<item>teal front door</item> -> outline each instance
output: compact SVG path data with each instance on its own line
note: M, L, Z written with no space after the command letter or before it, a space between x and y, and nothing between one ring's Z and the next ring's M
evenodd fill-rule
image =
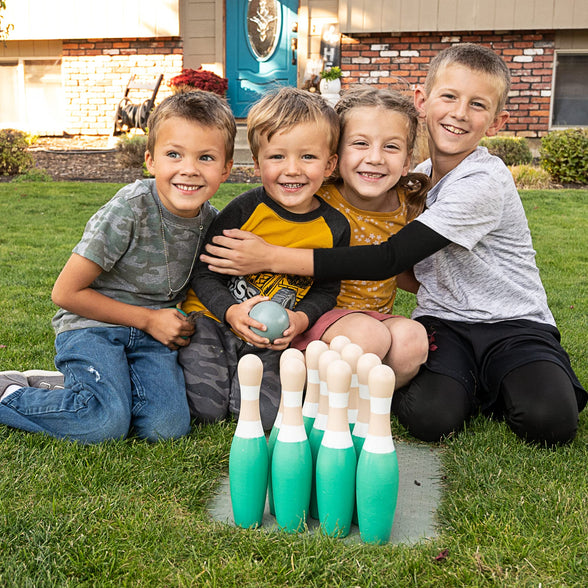
M227 96L234 115L238 118L245 117L250 106L268 90L276 85L283 85L297 86L297 22L298 0L227 0L226 37L226 76L229 80Z

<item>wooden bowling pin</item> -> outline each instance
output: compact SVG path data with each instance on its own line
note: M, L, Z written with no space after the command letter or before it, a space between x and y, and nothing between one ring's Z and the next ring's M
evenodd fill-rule
M335 360L328 365L327 379L329 394L329 408L327 425L317 457L316 468L316 488L320 525L323 533L330 536L346 537L350 530L355 500L356 457L348 422L348 399L352 373L349 365L344 360Z
M280 358L280 369L281 369L283 362L290 359L296 359L300 361L305 365L305 360L304 353L298 349L294 348L287 348L281 353Z
M349 343L341 350L341 358L348 363L352 371L351 382L349 392L349 401L348 416L350 431L353 432L358 416L359 391L358 387L357 364L358 360L363 354L362 348L358 345L353 343Z
M364 442L368 432L369 419L370 415L370 401L368 383L368 376L371 369L377 365L381 365L381 360L376 354L370 353L362 355L358 360L357 364L358 386L358 414L356 423L352 431L352 438L356 453L357 461L359 459ZM358 524L357 509L355 506L352 522L357 525Z
M338 335L333 338L329 344L329 349L336 351L340 353L345 346L351 342L349 338L343 335Z
M318 520L319 516L316 493L316 461L323 436L327 426L329 402L327 383L327 370L330 363L341 358L338 352L329 349L325 351L320 355L319 362L319 383L320 393L318 411L309 436L309 440L313 459L313 478L311 494L310 512L310 516Z
M306 374L305 366L299 359L291 358L281 363L280 374L283 403L283 418L274 448L272 459L271 473L276 521L281 528L288 532L298 532L304 530L309 508L312 478L312 457L302 415L302 400Z
M372 368L369 374L370 408L370 415L368 433L358 462L356 486L358 520L361 538L364 542L381 544L389 541L397 503L399 478L398 461L391 433L390 418L391 402L395 384L395 376L393 370L384 364Z
M376 354L370 353L362 355L358 360L357 364L358 386L359 397L358 408L358 414L356 423L352 433L352 437L356 451L358 460L368 431L370 411L370 401L368 383L368 377L371 369L377 365L381 365L381 360Z
M283 416L283 399L281 395L278 411L268 439L269 465L269 471L271 475L271 463L273 451L282 420ZM285 349L280 356L280 371L284 361L291 358L295 358L304 363L304 355L300 350L293 348ZM270 474L268 481L268 498L269 510L272 515L275 515L275 510L273 496L272 478Z
M259 396L263 370L262 362L258 356L250 354L242 357L238 364L238 375L241 397L241 404L238 422L231 446L229 460L229 483L233 514L236 525L245 528L261 526L265 506L268 478L269 458L267 444L261 421L259 407Z
M310 435L311 430L318 411L320 392L319 365L319 359L321 354L328 349L328 345L324 342L320 340L314 340L309 343L305 351L305 355L307 370L307 376L306 391L303 406L303 417L307 435Z

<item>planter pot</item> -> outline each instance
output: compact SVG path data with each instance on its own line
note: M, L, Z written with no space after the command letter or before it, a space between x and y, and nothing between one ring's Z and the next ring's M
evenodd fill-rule
M319 85L319 89L321 93L327 102L333 106L337 103L340 97L341 87L341 81L339 78L334 80L321 79Z

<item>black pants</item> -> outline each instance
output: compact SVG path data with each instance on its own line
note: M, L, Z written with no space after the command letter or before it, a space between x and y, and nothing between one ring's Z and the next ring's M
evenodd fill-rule
M570 442L575 437L578 425L578 404L574 387L566 371L556 363L549 361L535 361L514 369L502 379L497 399L487 412L502 416L513 431L520 437L530 442L550 445ZM452 432L461 430L468 419L477 412L478 407L461 382L449 376L431 371L424 367L409 385L396 391L393 400L393 411L413 436L425 441L437 441Z

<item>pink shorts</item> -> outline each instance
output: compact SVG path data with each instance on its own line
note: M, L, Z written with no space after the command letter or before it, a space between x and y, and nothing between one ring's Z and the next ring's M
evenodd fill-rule
M311 341L320 339L329 327L346 315L354 313L361 313L369 316L381 322L391 318L399 317L402 315L393 315L382 313L375 311L364 311L352 309L340 309L336 308L322 315L311 328L294 338L290 346L291 347L304 351Z

